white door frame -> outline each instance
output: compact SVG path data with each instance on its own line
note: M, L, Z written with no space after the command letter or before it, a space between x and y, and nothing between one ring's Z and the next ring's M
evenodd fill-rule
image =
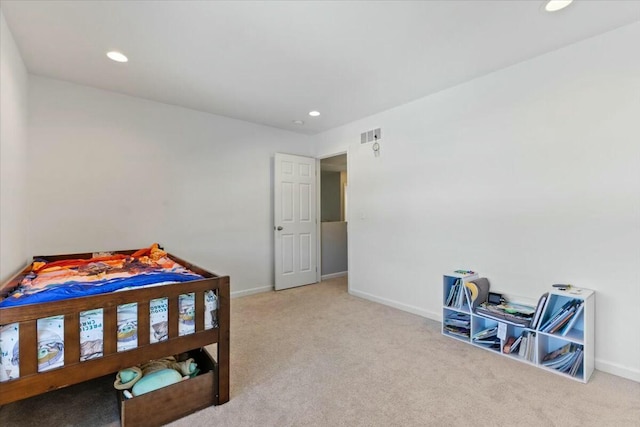
M316 158L316 217L317 221L316 226L316 253L317 259L316 263L317 267L316 278L316 283L321 282L322 263L321 244L321 179L321 158Z
M316 161L317 181L316 185L317 191L316 198L316 218L318 218L316 235L317 233L317 264L318 268L316 281L320 283L322 274L321 251L322 247L321 226L321 160L324 159L341 155L346 153L347 159L347 182L349 182L350 157L348 147L346 150L337 152L316 157ZM345 220L347 223L347 271L350 270L351 255L350 234L348 231L349 218L345 215ZM347 280L348 292L350 292L350 286L349 275L347 275ZM349 214L350 210L346 212Z

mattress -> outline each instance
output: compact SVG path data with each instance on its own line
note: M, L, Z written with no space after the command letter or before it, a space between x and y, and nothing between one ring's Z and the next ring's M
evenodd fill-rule
M193 272L169 258L166 253L155 244L149 248L141 250L131 255L120 254L99 256L88 259L68 259L51 262L35 259L30 270L20 282L14 291L0 302L0 308L53 301L65 299L106 293L140 287L199 280L204 277Z

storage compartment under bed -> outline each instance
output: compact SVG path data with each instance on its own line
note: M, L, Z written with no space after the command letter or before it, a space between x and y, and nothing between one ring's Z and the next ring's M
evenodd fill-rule
M215 384L217 364L214 359L205 348L201 349L190 351L188 357L193 357L200 371L197 376L179 382L127 400L121 391L117 392L119 403L121 426L155 426L165 424L217 403L216 391L219 387Z

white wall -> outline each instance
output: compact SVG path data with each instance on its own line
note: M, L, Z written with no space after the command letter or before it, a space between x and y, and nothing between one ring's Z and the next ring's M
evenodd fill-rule
M340 221L333 221L329 222L321 222L321 237L322 241L321 256L321 273L324 278L337 277L340 275L346 275L348 262L347 253L347 223Z
M349 170L349 280L352 293L440 320L442 273L460 268L472 269L489 278L494 290L536 298L554 283L568 283L596 290L596 368L640 381L640 335L637 316L640 299L640 58L637 52L640 24L634 24L545 55L315 137L319 158L348 149ZM374 157L370 144L359 144L360 132L377 127L382 127L381 157Z
M273 281L272 163L275 151L309 156L312 150L308 137L280 130L32 75L29 102L29 167L30 225L29 238L32 255L146 247L157 240L173 253L217 273L231 275L231 291L236 295L271 288Z
M24 64L3 14L0 10L0 282L3 282L26 265L28 258L26 235L26 209L27 195L26 182L27 160L27 119L28 75Z
M341 210L341 172L337 171L320 171L321 189L321 221L340 221L342 213Z

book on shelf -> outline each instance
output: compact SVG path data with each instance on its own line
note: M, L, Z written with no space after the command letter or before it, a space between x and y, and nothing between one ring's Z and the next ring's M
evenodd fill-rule
M474 343L488 345L495 346L499 346L501 341L497 338L482 339L478 339L474 338L473 341Z
M453 300L456 288L455 283L454 284L449 290L449 293L447 298L445 302L445 306L451 306L451 304ZM458 279L459 280L458 278L456 281L456 283Z
M478 332L474 335L474 338L479 339L485 339L498 336L497 335L497 330L498 330L497 326L493 327L487 328Z
M569 351L571 347L571 343L568 343L553 351L548 353L543 357L542 361L543 365L546 362L552 361L557 358L569 352Z
M445 302L445 306L446 306L458 309L463 309L470 306L471 296L471 290L463 283L462 279L458 278L451 286L449 293Z
M522 335L521 335L517 338L516 338L512 336L508 338L504 346L503 347L503 351L505 354L509 354L515 352L518 348L522 340Z
M462 295L461 294L461 285L462 281L458 278L454 283L452 287L453 292L453 296L451 301L450 306L458 308L459 306Z
M450 325L446 325L445 329L449 334L465 338L467 338L468 340L470 331L468 328Z
M529 327L535 310L535 308L530 306L506 302L501 304L495 304L483 303L476 308L476 313L486 317L501 321L507 321L523 327Z
M512 346L515 341L515 337L511 336L509 336L506 340L504 345L503 348L503 352L506 354L510 353L511 349Z
M522 336L523 335L519 336L511 346L510 349L509 353L513 353L518 350L522 340Z
M500 338L497 336L498 332L498 327L489 327L474 334L472 338L472 342L478 344L487 345L493 348L500 346Z
M519 342L518 355L522 359L530 361L534 361L535 357L535 334L529 331L525 331L521 336L521 341ZM511 352L512 354L516 351L512 345Z
M566 336L569 331L573 328L576 323L578 319L582 313L584 306L584 302L581 302L575 313L566 326L561 332L561 336Z
M519 352L518 355L522 358L524 358L526 352L526 348L529 338L527 334L523 334L522 336L522 340L519 348Z
M575 377L583 361L583 348L581 345L577 345L573 343L567 343L559 348L550 352L543 357L542 361L542 365L568 374Z
M538 329L543 332L547 332L556 325L560 322L573 311L575 310L577 305L582 301L578 299L573 299L566 302L561 308L551 315L547 321Z
M464 300L464 290L463 288L461 279L458 279L456 284L457 288L457 294L455 303L455 307L459 309L461 308Z
M448 315L445 319L444 323L447 325L461 326L470 327L470 318L469 314L455 312Z
M562 354L554 359L549 361L542 362L543 365L557 370L564 371L570 368L572 364L574 356L575 356L574 352L568 352L563 354Z
M461 282L460 287L461 285L462 291L463 292L461 292L463 296L460 302L459 308L461 309L465 307L465 306L470 307L471 296L471 292L469 288L467 287Z
M553 321L545 326L541 331L549 333L553 333L559 329L559 327L567 323L567 322L575 312L577 308L577 305L572 305L567 309L565 310L553 319Z
M528 332L529 335L528 346L527 356L526 357L528 361L535 362L535 355L536 357L535 346L536 343L535 338L535 333L531 332Z
M459 288L460 279L457 279L454 284L453 286L454 290L454 295L451 304L452 307L456 307L459 297L460 286Z
M463 337L468 339L470 335L470 331L471 319L469 314L463 313L453 312L446 316L443 322L444 330L448 333L456 336Z
M571 368L569 372L569 374L574 378L577 374L578 370L582 364L583 360L583 355L584 351L582 347L578 349L576 359Z
M540 325L540 330L544 330L545 329L554 321L565 311L570 307L573 301L574 300L569 300L559 309L552 313L547 319L547 321Z
M572 319L576 312L576 308L573 308L567 312L555 325L549 327L548 333L554 333L558 332L561 328L568 324L568 322Z
M537 326L541 318L542 313L549 294L546 291L539 299L533 318L531 322L530 328L535 329Z
M454 307L457 296L458 286L460 279L456 279L454 283L451 285L448 297L446 301L445 305L449 307Z

